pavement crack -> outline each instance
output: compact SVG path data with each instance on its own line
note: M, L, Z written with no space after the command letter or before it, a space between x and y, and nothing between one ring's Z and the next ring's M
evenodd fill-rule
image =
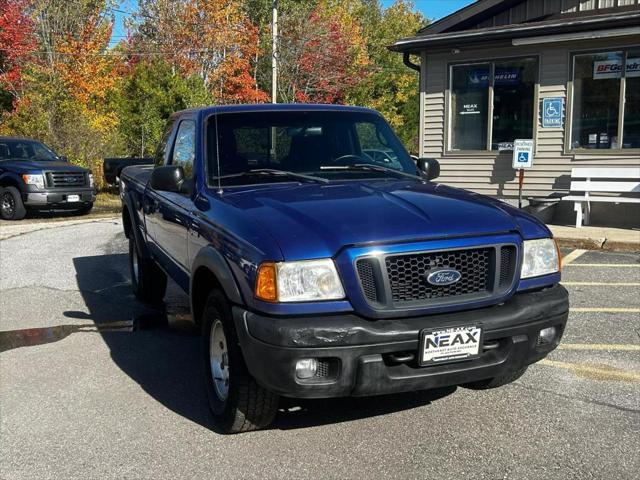
M101 223L108 223L118 219L118 217L108 217L101 219L90 220L70 222L52 222L51 226L48 224L43 224L41 227L22 232L20 232L13 234L3 235L0 229L0 241L12 239L25 236L32 233L38 232L45 230L57 229L72 226L88 224Z
M55 287L38 285L29 285L17 287L13 287L5 289L0 289L0 292L11 292L18 291L26 289L42 289L57 292L67 293L72 292L76 292L84 294L102 294L107 291L117 288L130 285L128 281L124 281L103 288L95 289L67 289Z
M583 396L572 396L541 388L535 388L524 384L520 382L514 382L513 385L532 391L549 394L568 400L573 400L581 402L614 409L624 412L631 413L640 414L640 410L632 408L620 406L609 403L591 399Z

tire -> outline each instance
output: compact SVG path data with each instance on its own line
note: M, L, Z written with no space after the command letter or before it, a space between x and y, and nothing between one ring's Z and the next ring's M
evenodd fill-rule
M223 433L237 433L257 430L268 426L273 420L277 412L279 396L259 386L248 371L240 348L229 305L225 297L220 291L214 290L208 297L201 319L202 329L202 350L204 365L206 394L216 427Z
M129 262L132 288L135 295L141 301L154 305L158 305L162 303L166 291L167 281L167 275L150 259L143 258L139 253L135 240L133 232L132 232L129 239Z
M81 208L76 211L76 214L79 215L86 215L90 213L93 207L93 202L92 202L87 205L82 206Z
M18 220L23 219L26 215L26 209L23 203L20 192L16 187L9 186L5 188L0 188L0 217L5 220Z
M520 378L528 370L528 365L522 368L512 372L507 373L503 375L462 385L463 387L474 390L484 390L496 388L509 384Z

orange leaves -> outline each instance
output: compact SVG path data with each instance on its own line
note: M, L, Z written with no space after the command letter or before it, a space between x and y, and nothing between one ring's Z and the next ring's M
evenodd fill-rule
M100 131L105 131L111 128L118 122L114 113L105 111L105 103L109 94L116 87L119 77L118 72L119 66L115 57L104 54L111 35L112 27L110 23L101 22L95 16L88 19L81 30L74 35L68 33L57 42L57 60L54 66L55 72L59 75L69 94L76 99L89 119L92 127Z

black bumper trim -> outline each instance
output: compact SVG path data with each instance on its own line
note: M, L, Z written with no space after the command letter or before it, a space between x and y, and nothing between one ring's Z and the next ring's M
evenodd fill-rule
M321 398L347 396L363 396L411 391L455 385L493 377L513 371L543 358L557 346L568 317L568 294L562 286L554 286L540 291L518 294L502 305L471 311L394 320L368 320L352 315L342 315L331 317L281 318L264 317L237 307L233 309L235 325L248 369L262 386L281 395L302 398ZM389 355L412 351L417 355L420 329L464 324L482 324L485 342L497 343L498 347L485 350L479 358L468 361L420 368L415 362L393 364L389 362ZM300 380L295 377L295 363L301 358L316 358L333 359L340 367L337 375L327 379ZM555 344L540 347L536 345L539 329L554 325L560 333Z

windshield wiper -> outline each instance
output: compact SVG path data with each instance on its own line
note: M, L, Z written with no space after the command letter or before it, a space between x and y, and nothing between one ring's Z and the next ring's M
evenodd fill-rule
M276 176L284 176L297 179L311 181L324 184L329 182L329 180L320 177L309 175L288 171L276 169L270 169L267 168L263 169L253 169L243 172L236 174L228 175L224 175L219 178L233 178L242 176L260 174Z
M397 177L406 177L410 178L414 180L420 180L420 177L416 175L397 170L382 166L373 165L367 164L356 164L352 165L348 165L342 166L337 165L331 166L320 166L320 170L334 170L357 171L374 171L394 175Z

